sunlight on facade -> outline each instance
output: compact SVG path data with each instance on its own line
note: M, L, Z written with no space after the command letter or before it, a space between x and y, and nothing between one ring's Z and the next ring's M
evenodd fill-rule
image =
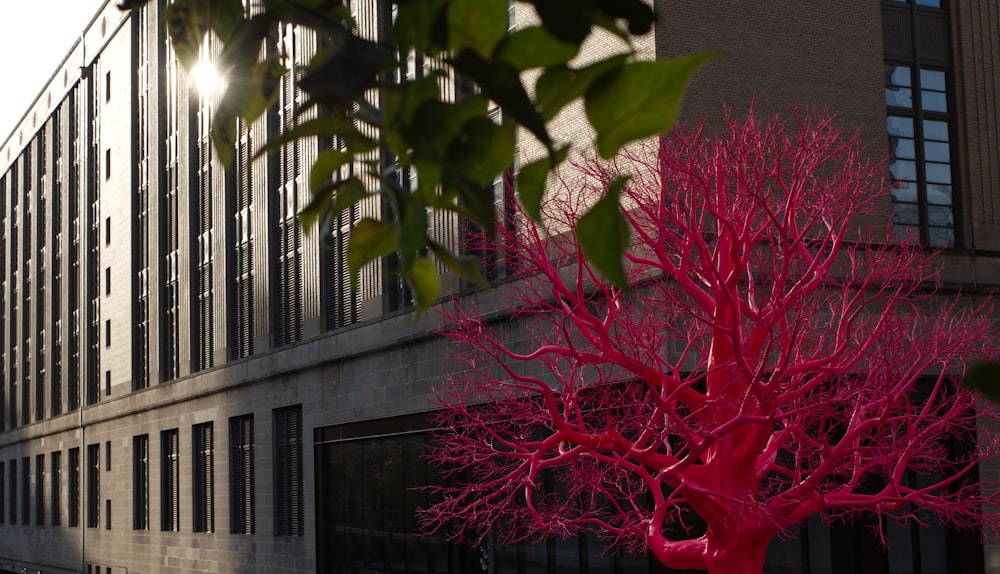
M210 96L221 87L224 81L224 77L219 72L217 68L211 62L201 61L191 69L191 76L196 87L203 96Z

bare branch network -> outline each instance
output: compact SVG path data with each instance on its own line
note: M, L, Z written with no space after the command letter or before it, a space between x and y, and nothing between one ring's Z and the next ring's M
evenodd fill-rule
M457 304L445 318L466 370L440 390L440 427L432 457L449 476L450 486L437 486L439 501L421 514L427 528L484 533L490 528L505 540L596 532L615 549L648 549L666 566L732 573L761 571L769 541L813 515L848 521L864 515L905 522L933 515L945 525L997 534L998 517L986 510L996 502L995 487L977 482L976 464L996 454L998 438L987 423L976 446L977 417L993 422L998 414L953 383L971 362L997 355L988 306L971 306L936 292L939 270L931 252L893 243L884 215L888 194L881 165L864 158L856 137L845 137L827 114L811 113L760 121L752 111L745 121L730 118L720 134L685 127L609 162L585 161L543 205L548 229L569 229L616 176L631 175L621 194L633 247L625 256L631 291L612 289L588 264L573 233L552 237L521 214L517 226L499 226L495 243L478 237L479 248L494 249L524 278L507 286L516 317L500 333L481 319L475 308Z

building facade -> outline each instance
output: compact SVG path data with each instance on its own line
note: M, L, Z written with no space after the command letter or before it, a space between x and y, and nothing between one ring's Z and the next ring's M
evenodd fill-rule
M435 480L422 458L429 393L451 368L447 344L410 313L406 291L382 263L367 268L355 288L348 278L345 245L354 223L381 210L375 201L347 210L325 236L304 233L294 215L308 201L308 166L328 141L303 142L254 158L265 141L294 123L302 99L292 71L282 79L279 102L253 125L240 125L234 167L218 165L209 135L214 96L199 92L170 49L162 19L164 0L152 0L145 9L123 14L109 1L94 18L0 151L0 571L79 572L484 572L659 572L646 556L605 556L596 542L584 539L515 546L458 547L435 538L417 538L412 511L422 500L409 486ZM847 127L860 128L872 155L895 155L888 168L900 183L884 202L901 238L941 248L947 286L981 298L1000 284L1000 23L995 0L845 0L822 3L779 0L758 8L739 1L656 0L657 29L637 47L652 58L712 49L726 52L696 76L685 103L685 118L718 120L722 101L738 109L755 100L762 111L787 110L792 105L830 107ZM1000 548L937 527L900 529L887 553L860 530L805 524L797 539L776 542L768 564L771 572L1000 573ZM318 42L309 32L288 25L276 31L270 50L280 50L292 70L307 63ZM360 30L383 38L391 15L384 0L351 1ZM559 138L587 138L587 132L569 112L556 120ZM458 222L442 217L431 224L441 242L457 245ZM470 292L488 310L493 294ZM445 276L446 290L461 284Z

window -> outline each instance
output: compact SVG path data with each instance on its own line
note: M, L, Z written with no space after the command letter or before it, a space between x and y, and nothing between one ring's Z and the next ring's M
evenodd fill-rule
M111 243L111 228L110 217L107 217L105 223L105 240L107 246Z
M105 155L105 178L106 180L110 179L111 175L111 150L107 148Z
M100 444L93 444L87 446L86 505L86 515L87 527L96 528L100 526Z
M69 498L68 502L69 518L69 526L77 528L80 524L80 452L79 448L74 448L69 450Z
M161 432L161 531L179 531L179 452L178 429L174 429Z
M254 534L254 441L253 414L230 418L230 489L231 533L238 534Z
M919 0L910 6L889 0L883 4L885 67L885 93L889 150L892 155L889 168L892 179L892 219L895 238L898 242L917 243L931 247L951 247L956 244L955 221L955 183L953 179L953 102L950 96L951 71L947 15L938 0Z
M105 445L105 471L110 473L111 469L111 442L106 440Z
M133 530L148 530L149 506L149 462L148 458L149 452L148 435L133 436Z
M279 536L303 536L303 493L302 470L302 436L301 405L274 410L274 420L275 454L274 458L275 514L275 534Z
M110 71L106 73L105 84L105 88L106 102L110 102L111 96L111 73ZM102 21L102 26L106 25Z
M9 519L9 523L12 525L17 524L17 506L18 502L17 495L17 459L13 459L9 461L9 481L10 487L8 499Z
M105 321L105 346L107 347L111 345L111 323L110 319Z
M193 478L193 515L194 521L193 528L194 532L214 532L214 466L213 443L213 423L205 423L193 426Z
M105 271L105 294L110 296L111 292L111 270L109 266Z
M56 451L51 453L50 462L51 467L50 478L51 517L49 522L54 526L61 525L61 451Z
M111 370L106 370L105 373L105 395L110 397L111 391Z
M21 522L24 526L30 524L30 461L30 457L23 457L21 461L21 477L20 481L21 487L20 491L21 507Z
M37 454L35 458L35 525L45 525L44 495L44 454Z

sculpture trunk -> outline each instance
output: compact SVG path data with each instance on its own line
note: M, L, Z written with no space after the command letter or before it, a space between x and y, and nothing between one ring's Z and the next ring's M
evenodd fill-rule
M773 537L773 532L762 533L758 532L725 532L714 535L710 532L708 536L709 552L706 558L707 570L709 574L762 574L768 545Z

